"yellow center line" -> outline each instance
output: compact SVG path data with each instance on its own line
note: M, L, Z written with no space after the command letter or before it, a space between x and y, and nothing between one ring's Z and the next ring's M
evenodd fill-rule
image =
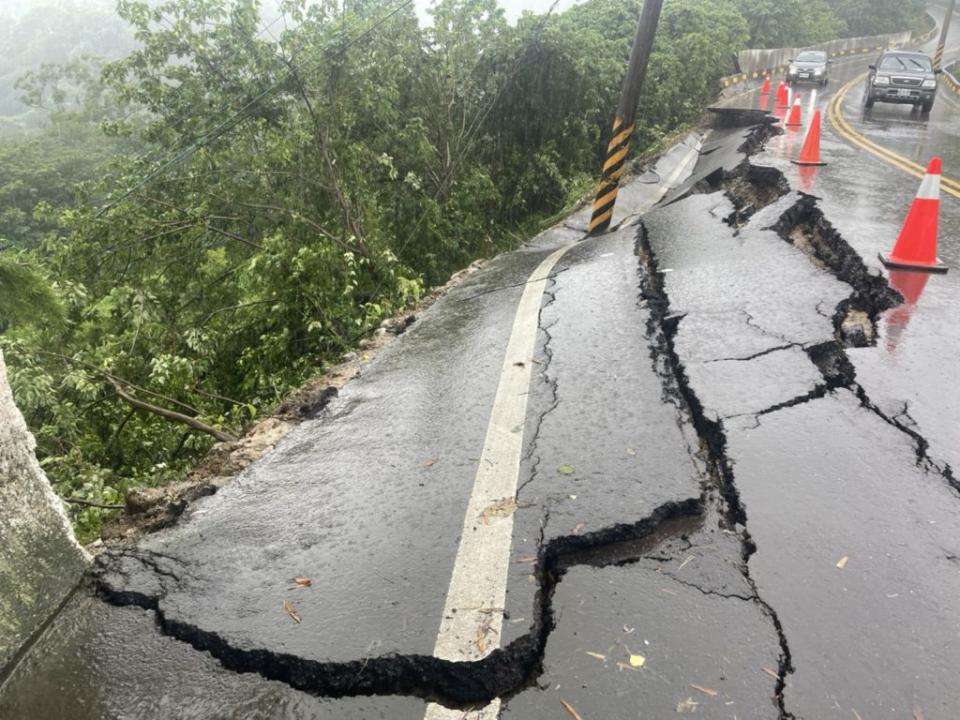
M848 82L834 97L828 107L828 118L838 133L850 142L889 164L915 177L923 179L926 168L901 155L870 140L851 126L842 115L842 104L850 90L856 85L864 80L867 74L865 73ZM944 191L960 200L960 182L947 176L941 176L941 186Z

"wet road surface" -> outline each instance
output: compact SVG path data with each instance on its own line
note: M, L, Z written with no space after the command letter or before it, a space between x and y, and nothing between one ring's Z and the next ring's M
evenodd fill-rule
M703 145L692 177L639 222L631 217L668 188L641 180L623 195L617 230L566 250L551 269L537 316L534 352L516 361L532 371L521 435L517 493L471 519L468 509L517 307L532 272L546 256L580 238L588 209L473 276L436 305L341 393L320 418L307 422L220 493L196 503L176 527L100 559L95 597L84 587L0 690L0 718L452 718L665 717L688 713L707 718L954 718L960 711L960 623L955 610L960 588L960 494L952 469L960 463L960 396L955 384L960 276L891 276L892 293L876 255L890 248L919 180L848 142L825 124L823 152L829 165L811 172L791 165L802 137L795 131L773 136L744 127L714 132ZM433 658L463 532L482 531L508 518L514 524L503 606L469 608L476 632L463 639L473 664ZM937 151L960 177L956 118L941 101L925 123L896 106L864 122L851 91L841 108L858 131L910 158ZM960 264L960 200L943 198L940 256L950 265ZM681 181L692 142L663 158L656 176ZM861 70L838 65L820 107ZM756 108L757 95L744 95L734 103ZM313 584L301 589L291 579L304 574Z

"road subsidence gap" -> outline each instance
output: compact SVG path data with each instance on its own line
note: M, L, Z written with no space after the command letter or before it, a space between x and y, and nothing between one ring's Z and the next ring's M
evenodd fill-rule
M652 311L645 331L653 364L661 380L664 401L677 407L679 421L693 425L707 472L700 497L664 504L635 523L612 525L597 532L561 537L540 545L534 573L538 588L529 632L477 662L451 662L424 655L399 655L364 658L349 662L326 662L262 648L251 648L172 616L163 602L168 595L189 588L189 570L174 559L131 547L99 557L94 575L95 589L103 599L115 605L138 606L154 612L159 631L212 655L227 669L261 676L320 697L409 695L463 709L484 705L495 698L508 698L534 685L543 672L543 660L548 639L555 626L553 596L567 569L580 565L619 566L635 561L663 538L681 536L692 521L702 523L714 517L741 541L740 570L753 593L739 599L756 602L774 626L781 647L775 693L781 720L794 717L784 708L783 693L787 676L793 671L789 645L776 611L760 597L749 574L749 558L757 549L747 530L747 514L740 499L732 466L726 455L727 441L722 421L707 418L672 343L683 316L674 314L644 225L640 223L636 247L640 265L640 299ZM858 386L844 347L875 343L877 316L901 300L882 278L871 275L853 250L829 224L811 196L802 196L772 227L780 237L804 251L813 261L853 287L851 296L838 305L832 319L837 333L832 341L804 349L825 378L818 397L841 387L856 391L865 407L880 414ZM733 171L708 177L693 192L726 191L736 210L726 221L734 227L744 226L757 212L790 192L784 176L776 170L753 165L749 159L776 130L766 125L758 126L741 149L748 157ZM951 471L926 458L926 441L897 418L882 417L915 439L918 457L949 479ZM863 313L867 322L860 334L844 326L854 313ZM553 407L556 403L555 380L548 375L549 363L543 374L553 391ZM526 459L536 457L534 433ZM150 581L131 583L131 577L146 575ZM551 301L557 289L551 284L547 299ZM549 342L549 329L541 326L542 334Z
M134 548L101 555L94 573L95 589L104 600L116 605L137 606L153 611L159 631L214 656L227 669L243 673L254 673L311 694L328 698L377 695L411 695L453 707L467 708L485 704L496 698L508 698L534 685L542 673L545 648L554 626L553 595L567 570L583 564L594 567L619 566L638 560L653 543L683 532L691 520L702 523L707 516L722 515L731 530L746 521L738 499L729 493L733 483L707 482L700 497L664 504L635 523L613 525L595 532L561 537L540 545L534 572L537 588L530 629L525 635L475 662L453 662L422 655L399 655L364 658L349 662L327 662L249 646L179 619L165 607L165 597L179 591L189 592L189 569L172 558ZM672 372L661 372L665 401L675 396L680 422L691 422L698 432L700 445L721 469L712 476L730 475L723 459L723 428L706 422L692 393L685 397ZM759 603L783 638L776 615L755 595L744 599ZM748 534L739 530L744 545L743 566L753 547ZM543 375L554 391L553 401L546 412L556 405L555 380L548 375L549 361ZM542 335L549 346L550 334L541 317ZM789 666L788 653L781 661L781 677ZM666 324L659 318L646 330L649 338L654 326ZM551 284L547 303L552 301L557 288ZM536 434L528 451L535 457Z
M383 656L342 663L325 662L261 648L250 648L214 632L182 621L166 610L164 599L169 594L187 589L190 569L142 550L130 549L99 557L95 580L98 593L107 601L119 605L134 605L154 611L159 631L214 656L226 668L236 672L255 673L313 695L331 697L378 695L411 695L461 708L485 704L496 697L507 698L534 685L543 671L544 651L555 624L553 596L567 569L580 565L599 567L629 563L634 557L629 553L607 551L633 543L637 551L658 538L682 531L684 519L701 521L718 509L731 531L746 520L731 482L722 483L718 478L733 477L725 463L722 427L707 423L693 394L677 379L668 359L660 369L665 401L673 397L682 422L692 422L698 434L700 445L716 467L701 496L663 505L635 523L612 525L596 532L557 538L540 546L534 572L538 588L529 631L509 645L476 662L451 662L424 655ZM655 318L645 330L649 339L657 328L670 323L654 311ZM753 548L748 534L741 530L744 564ZM543 375L554 392L546 413L556 404L554 378L549 377L549 361ZM755 596L750 599L761 604L782 637L776 615ZM151 579L147 584L131 581L132 577L145 572ZM781 678L790 665L788 653L781 660ZM542 336L549 346L550 334L541 317ZM558 289L552 284L547 295L549 303ZM535 457L536 433L528 450ZM148 587L149 591L131 591L130 587Z
M669 298L665 291L664 277L650 243L647 227L641 220L638 232L636 251L641 263L641 297L648 305L651 311L647 332L650 343L651 357L663 383L665 399L674 402L680 411L690 417L701 443L701 453L709 472L703 496L714 502L727 529L737 533L741 542L741 571L751 588L753 599L770 619L776 631L780 649L775 694L780 720L790 720L794 717L784 708L783 694L786 678L793 670L789 645L777 612L760 597L755 583L749 573L749 558L757 549L747 529L747 515L738 491L733 470L726 453L727 441L722 420L715 420L706 416L701 403L690 383L684 365L675 349L674 339L683 316L671 314Z
M803 252L811 263L851 287L851 294L837 304L831 319L834 329L834 339L802 348L824 379L810 393L757 413L761 415L815 400L840 389L853 392L863 407L910 437L914 443L917 465L941 476L958 492L960 484L948 464L938 463L928 456L929 443L909 422L906 410L892 418L877 407L856 380L855 368L846 353L846 348L876 346L878 317L884 312L902 303L903 299L880 275L871 273L856 252L825 217L814 196L798 192L798 199L770 227L781 239ZM641 261L642 296L652 310L648 328L653 361L664 382L665 396L682 406L692 417L709 470L709 475L725 506L724 519L742 538L743 571L759 603L763 605L777 629L781 650L776 694L781 720L795 720L784 704L785 679L794 671L788 641L775 610L760 599L749 573L749 558L757 549L747 529L747 515L736 486L736 478L726 452L727 442L723 421L706 416L673 342L684 316L673 312L647 227L641 220L636 251ZM754 165L749 157L761 151L766 140L781 131L766 123L755 127L739 150L745 159L732 170L719 169L692 187L692 193L724 192L735 210L723 220L739 231L759 212L792 192L784 175L777 168Z
M606 561L598 551L608 546L664 536L678 520L701 517L704 509L701 499L694 498L662 505L637 523L615 525L593 533L556 538L541 549L535 571L539 586L531 631L504 648L495 650L483 660L472 662L452 662L422 655L363 658L348 663L329 663L259 648L240 647L222 636L169 616L164 607L164 597L177 589L186 570L167 558L134 548L99 556L94 574L95 591L106 601L117 606L137 606L154 612L159 631L215 657L226 669L241 673L254 673L313 695L332 698L377 695L412 695L461 709L485 704L497 697L508 697L533 685L541 672L545 646L555 623L551 605L554 591L568 568L585 564L600 567L628 562L621 556ZM126 590L126 579L138 571L156 575L156 592Z
M846 354L846 348L874 347L877 342L877 323L882 314L904 302L904 298L880 275L871 273L859 255L825 216L814 196L798 191L799 198L769 229L775 231L781 239L803 252L813 264L851 287L851 294L835 306L831 319L834 327L834 340L803 348L825 380L807 394L757 413L766 414L823 397L829 392L844 388L854 393L863 407L911 438L915 450L917 465L943 478L955 491L960 492L960 481L949 463L937 461L928 454L929 442L913 425L883 412L856 381L855 367ZM757 127L740 149L747 157L733 172L709 178L694 190L700 192L724 191L737 210L725 220L734 227L743 227L754 214L790 192L786 177L776 168L753 165L749 157L762 149L763 143L779 130L768 125Z

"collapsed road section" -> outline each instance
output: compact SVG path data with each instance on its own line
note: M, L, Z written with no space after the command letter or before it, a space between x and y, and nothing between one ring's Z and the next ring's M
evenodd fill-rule
M137 705L138 683L130 683L128 648L167 648L158 670L183 662L243 695L257 676L266 694L293 693L319 717L423 717L427 699L462 707L501 696L517 706L535 696L550 656L543 645L569 627L557 605L581 594L569 579L607 572L649 592L669 591L684 599L684 611L719 617L731 605L755 642L743 643L728 632L689 678L674 672L659 701L672 708L688 700L689 682L715 690L717 708L763 706L774 718L773 689L779 652L775 629L760 605L752 601L740 569L741 543L734 529L721 530L707 496L697 433L671 402L649 359L648 309L639 302L634 226L575 248L553 271L534 326L541 336L530 357L509 358L509 367L523 364L537 370L525 427L506 430L523 433L527 459L519 477L520 496L493 504L474 523L495 523L516 514L515 548L533 538L533 557L515 557L505 607L471 608L483 617L502 612L506 637L500 638L481 622L470 639L481 659L473 663L442 662L431 655L469 491L517 297L543 258L579 236L560 227L519 252L499 259L437 304L323 410L223 490L190 506L173 527L99 560L98 590L110 603L70 606L63 623L115 623L131 634L136 627L151 637L122 644L111 631L111 662L125 666L90 679L119 715ZM641 641L652 657L643 674L623 655L640 679L686 653L679 639L690 626L687 615L665 616L661 603L642 602L640 593L627 604L610 595L592 614L627 613L619 628L645 627ZM44 642L0 698L0 709L40 707L53 714L98 718L95 708L81 711L68 699L36 691L64 669L63 657ZM688 144L656 165L657 177L675 178L694 148ZM57 625L47 637L63 637L65 652L75 652L89 631ZM167 713L190 715L176 698L166 700ZM657 199L660 188L645 183L637 197ZM607 682L622 670L610 664L597 668ZM633 701L648 690L642 683L632 686ZM156 678L157 687L170 687L167 676ZM719 664L722 654L738 672Z
M637 261L633 251L636 227L627 228L598 242L579 246L554 278L541 310L540 381L533 393L529 472L511 511L518 516L507 608L495 609L508 621L504 647L473 662L446 662L426 655L394 654L339 663L321 662L314 657L241 644L168 615L168 608L179 614L177 594L195 578L194 564L154 551L132 550L101 559L100 592L111 601L154 609L162 631L214 656L228 669L258 674L319 695L411 694L464 707L507 696L506 711L535 718L534 708L553 714L539 696L538 682L554 688L557 673L555 631L567 627L553 603L569 603L568 574L576 588L593 573L620 566L623 582L663 596L661 585L683 600L685 611L719 618L731 612L752 641L718 637L711 656L728 658L729 667L694 664L672 679L679 686L658 695L665 710L686 702L689 682L723 693L715 713L731 703L744 708L768 708L770 718L779 716L772 698L789 660L783 644L777 642L775 614L758 598L745 572L746 538L720 492L717 473L703 453L710 439L699 437L673 373L665 370L664 357L650 365L651 339L647 333L658 324L653 310L637 298ZM612 611L628 620L615 627L644 627L644 647L654 641L659 665L685 652L676 639L692 629L685 614L668 613L661 603L644 602L636 599L599 601L589 614L596 629L616 643L619 634L598 618ZM616 660L611 651L611 672L598 674L597 691L637 652ZM607 692L579 693L579 706L607 702ZM618 382L611 382L609 358L627 359ZM574 402L567 393L593 398L593 403ZM591 305L607 310L600 323ZM488 641L478 626L477 645ZM574 313L567 303L579 305L584 312ZM650 628L662 628L660 643ZM577 467L559 462L576 458Z
M506 358L533 370L525 422L517 494L485 507L473 525L512 520L513 535L504 605L469 609L503 623L479 621L468 639L478 659L466 662L439 660L433 650L474 474L517 299L544 257L578 238L576 229L561 227L477 274L435 306L323 410L227 487L189 508L175 527L98 559L97 598L78 596L0 692L0 714L16 718L63 715L85 720L133 713L143 718L212 716L209 688L231 706L226 717L424 718L432 702L455 708L454 717L585 718L634 715L777 719L873 717L895 708L946 716L960 701L948 670L957 663L957 620L946 612L960 588L953 476L906 413L884 414L856 383L856 366L846 350L876 343L878 317L900 300L879 276L870 273L810 197L792 191L783 173L761 162L773 129L749 113L713 133L691 178L639 222L572 247L550 272L539 309L532 357ZM44 692L63 678L80 689L72 698ZM891 647L908 672L889 672Z
M711 429L729 474L726 482L748 521L753 548L748 567L759 594L776 609L782 636L789 645L791 667L780 686L784 717L835 718L897 716L951 716L960 704L960 692L944 669L960 660L956 619L947 609L960 584L952 563L958 535L956 484L948 464L929 457L922 431L904 418L882 413L856 382L856 368L845 349L875 344L878 317L902 300L878 275L871 273L818 208L816 198L790 191L780 170L761 166L762 154L742 160L724 159L670 205L646 215L641 245L653 279L655 297L668 306L663 314L672 356ZM891 652L903 671L891 673ZM750 145L769 130L753 130Z
M635 225L596 242L579 245L555 272L540 312L540 340L533 362L539 369L529 416L529 444L521 488L513 507L490 508L490 523L504 512L516 513L516 533L507 607L498 609L507 621L503 647L474 662L446 662L422 653L389 653L335 662L317 660L323 644L292 653L247 643L207 629L223 618L201 618L203 623L184 622L183 596L189 596L199 573L211 571L183 558L183 550L147 548L116 554L101 560L100 592L113 602L137 604L155 610L162 631L214 655L226 668L259 674L325 696L409 693L464 706L518 693L542 676L545 646L557 622L552 601L569 568L587 565L596 569L650 558L623 555L623 547L646 544L661 556L644 585L672 577L691 603L722 615L724 604L747 602L751 607L736 611L750 618L751 636L765 641L741 647L743 652L762 657L763 662L735 663L741 670L714 668L689 679L713 686L741 707L771 707L780 657L772 616L757 602L742 573L742 542L733 526L720 528L719 498L700 457L702 442L663 376L650 364L650 309L638 303ZM668 529L684 518L695 521L696 535L687 530L686 555L673 557L649 538L672 537ZM622 602L620 611L667 629L671 619L652 612L654 605ZM495 641L478 627L477 648ZM671 709L687 697L662 694ZM527 700L523 691L510 705L514 710ZM671 621L678 633L685 624L683 617ZM719 643L728 656L737 657L727 642ZM621 549L606 559L607 548Z

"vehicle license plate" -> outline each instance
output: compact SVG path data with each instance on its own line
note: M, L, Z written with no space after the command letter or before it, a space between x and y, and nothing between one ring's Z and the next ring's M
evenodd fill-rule
M808 73L799 73L799 77L803 79L808 79L810 76L810 74Z
M911 95L911 90L905 89L899 89L898 91L898 95L902 97L910 97Z

